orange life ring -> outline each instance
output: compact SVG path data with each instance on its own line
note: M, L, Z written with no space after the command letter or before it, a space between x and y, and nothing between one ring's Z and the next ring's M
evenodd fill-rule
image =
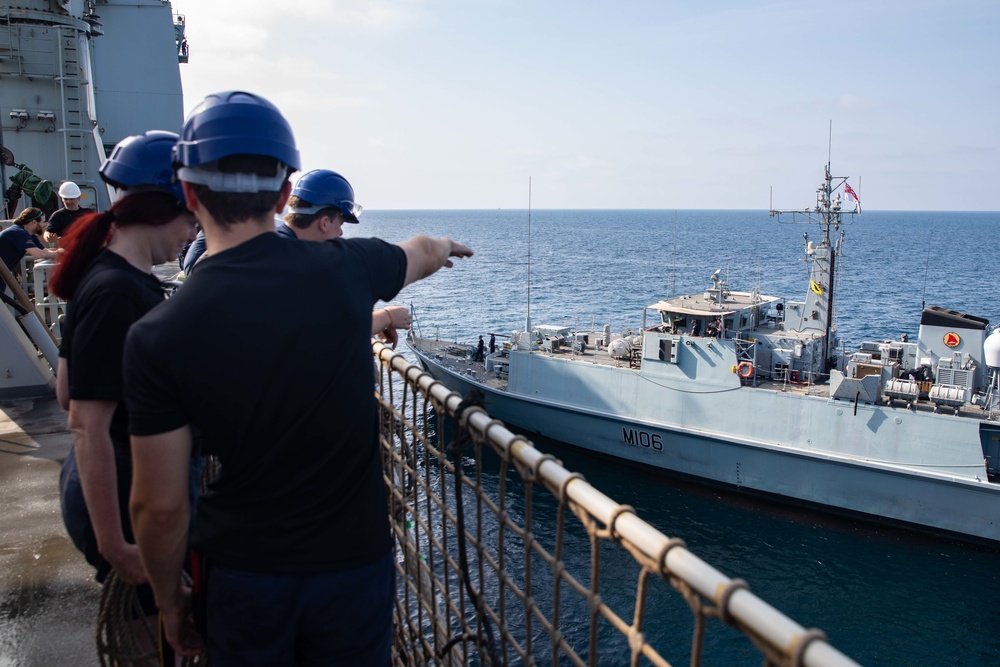
M748 379L752 377L754 373L754 369L752 364L748 361L744 361L739 363L737 367L737 373L741 379Z

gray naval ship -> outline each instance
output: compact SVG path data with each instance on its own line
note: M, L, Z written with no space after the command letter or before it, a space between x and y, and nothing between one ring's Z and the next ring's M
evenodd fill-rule
M110 206L112 194L99 178L98 168L116 143L125 137L154 129L179 131L184 118L179 64L189 60L184 17L173 12L169 1L153 0L21 0L0 3L0 187L3 192L2 227L25 206L36 206L50 213L61 206L55 192L63 181L74 181L83 192L81 206L102 211ZM51 394L54 387L55 345L58 338L58 315L64 305L45 294L46 262L32 263L29 258L22 267L24 277L0 311L0 400Z
M527 325L498 350L480 362L470 347L411 335L409 343L425 370L454 391L482 390L490 414L522 429L589 450L672 473L788 501L978 541L1000 543L1000 434L998 384L1000 364L1000 330L991 334L988 320L934 306L923 309L918 340L865 342L854 354L840 352L834 322L835 266L841 252L845 229L861 209L845 210L842 188L853 195L845 177L833 177L828 164L813 207L795 211L770 211L779 222L819 224L821 238L803 244L810 275L803 301L734 290L715 272L704 292L664 299L647 307L641 332L573 331L564 327Z

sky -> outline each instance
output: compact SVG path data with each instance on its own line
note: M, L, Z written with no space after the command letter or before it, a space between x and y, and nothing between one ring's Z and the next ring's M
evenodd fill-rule
M249 90L275 102L292 124L305 169L326 168L340 172L353 184L358 202L371 209L518 209L533 208L632 209L748 209L803 208L813 204L829 156L834 175L847 176L866 210L996 210L1000 164L1000 2L985 0L714 1L710 2L549 0L172 0L174 10L186 15L191 61L181 67L187 113L208 93L231 89Z

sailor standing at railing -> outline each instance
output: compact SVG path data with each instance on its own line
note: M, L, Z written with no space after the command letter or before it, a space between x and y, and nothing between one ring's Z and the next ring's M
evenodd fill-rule
M271 103L245 91L209 95L186 120L174 155L188 204L205 230L208 256L176 295L133 327L126 344L125 370L135 470L131 507L139 548L164 618L167 638L182 655L194 655L204 643L192 624L189 594L181 585L181 568L188 539L186 484L192 428L199 428L206 453L219 457L222 473L199 503L192 544L207 561L206 631L211 664L389 664L395 591L390 531L375 425L375 400L371 385L370 329L374 302L391 299L406 285L473 253L452 240L417 237L395 246L376 239L340 239L327 243L291 243L274 233L273 214L283 209L291 191L288 174L299 168L299 157L289 123Z
M311 171L300 177L293 188L288 204L288 210L283 219L275 218L277 234L292 240L315 241L319 242L332 240L343 236L342 227L345 222L357 224L362 207L354 202L354 192L348 181L338 173L328 170L321 169ZM182 267L187 277L193 273L199 260L205 256L205 233L201 231L183 258Z
M319 169L304 174L295 184L288 202L288 210L282 222L276 226L277 235L293 240L320 242L333 240L342 236L342 227L344 223L358 224L362 208L355 200L353 188L343 176L331 170ZM372 333L394 348L398 342L397 329L409 329L411 322L409 309L399 306L388 306L373 312ZM186 275L190 276L198 265L198 261L204 257L205 247L204 231L200 233L184 257L183 266Z
M283 223L276 228L278 234L287 238L308 241L329 241L342 237L344 223L358 224L363 207L356 203L354 190L346 178L334 171L325 169L316 169L301 176L292 189ZM395 348L398 342L397 329L410 329L411 317L409 309L401 306L387 306L372 313L372 335L379 335L383 342Z
M133 586L147 582L127 514L132 474L127 412L124 402L122 360L126 334L131 324L164 300L164 290L151 267L172 259L182 245L193 237L195 219L185 207L180 187L172 183L171 153L177 134L153 131L121 141L100 169L101 178L119 189L120 198L108 211L81 217L61 240L65 254L50 279L49 290L68 301L57 375L57 396L62 406L69 411L68 425L73 434L73 446L63 466L60 479L60 498L64 522L73 543L97 570L96 580L103 582L113 568L121 579ZM139 599L148 616L156 613L151 590L146 586L139 588ZM193 461L195 472L200 472L200 463Z

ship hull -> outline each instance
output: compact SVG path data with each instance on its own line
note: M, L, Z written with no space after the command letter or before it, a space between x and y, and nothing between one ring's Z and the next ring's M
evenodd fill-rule
M886 422L905 429L906 422L896 421L891 408L879 406L834 406L834 402L808 397L782 397L786 414L775 413L770 391L752 390L738 392L740 397L714 398L704 395L692 406L662 394L660 415L706 413L714 400L718 418L699 427L663 418L640 417L617 405L613 411L571 404L546 397L499 390L444 365L416 347L415 351L423 367L447 387L464 394L476 387L484 392L489 414L519 428L590 451L675 474L799 504L807 504L884 523L899 524L974 541L1000 543L1000 487L972 474L948 475L812 448L809 442L786 445L720 431L713 427L739 422L738 414L745 414L748 430L760 430L760 423L806 423L817 433L836 434L843 431L836 422L846 414L867 424ZM960 425L942 415L928 415L912 429L934 432ZM535 381L547 361L539 357L540 366L532 370ZM922 416L906 413L909 421ZM820 415L830 413L829 424Z

